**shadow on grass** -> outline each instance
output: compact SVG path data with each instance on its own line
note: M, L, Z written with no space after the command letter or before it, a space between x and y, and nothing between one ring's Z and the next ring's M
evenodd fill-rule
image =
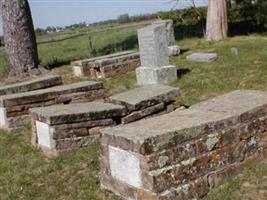
M192 71L188 68L180 68L178 69L177 70L177 77L180 78L184 75Z

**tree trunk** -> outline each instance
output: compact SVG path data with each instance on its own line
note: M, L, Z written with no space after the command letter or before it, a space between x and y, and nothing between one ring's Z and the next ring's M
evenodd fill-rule
M208 7L207 21L206 34L206 40L209 41L219 41L224 39L227 38L228 32L228 27L227 8L227 0L209 0Z
M39 66L39 62L38 55L36 39L34 29L30 8L27 0L1 0L2 15L4 39L5 45L5 50L9 61L11 65L11 70L10 75L20 77L25 77L29 76L38 75L46 71Z

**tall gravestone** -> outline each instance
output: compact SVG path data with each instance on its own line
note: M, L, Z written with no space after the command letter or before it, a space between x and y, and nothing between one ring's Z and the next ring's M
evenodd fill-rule
M158 20L153 22L153 24L158 25L162 24L163 25L165 26L167 33L167 42L168 46L172 46L175 45L175 35L174 31L173 20L169 19L167 20Z
M166 28L164 24L154 24L138 30L139 49L140 51L141 67L137 68L136 72L137 76L137 81L139 85L162 84L169 84L177 80L177 75L175 66L169 64L167 34Z

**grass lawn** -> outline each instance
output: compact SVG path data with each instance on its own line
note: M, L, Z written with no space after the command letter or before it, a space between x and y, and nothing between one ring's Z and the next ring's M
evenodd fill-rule
M107 32L103 30L103 31L96 34L87 34L72 38L67 39L62 41L50 42L38 44L38 49L41 65L49 68L56 67L61 65L68 64L72 61L88 58L92 57L90 50L90 43L89 36L90 36L94 48L99 50L104 49L113 44L122 42L131 37L136 37L137 34L136 29L138 27L133 27L131 28L118 30L114 30ZM0 78L7 75L9 71L9 66L6 60L4 54L4 49L0 47L0 61L1 65L0 72ZM128 42L128 45L134 46L135 44ZM122 47L118 46L118 50ZM99 54L103 54L102 52L98 52Z
M98 145L78 150L66 155L51 159L45 158L40 151L31 147L30 142L30 126L10 133L0 130L0 199L59 199L70 200L74 199L107 200L116 200L117 198L100 190L100 184L98 178L99 166L98 161L99 149ZM193 39L180 41L176 42L183 47L188 47L189 51L184 53L182 56L172 59L172 63L188 72L181 75L178 81L172 85L182 88L182 97L176 100L182 104L190 105L213 96L219 95L232 90L241 89L254 89L267 90L267 36L251 35L252 36L230 38L223 42L215 43L207 43L200 39ZM267 199L267 161L262 162L248 169L240 175L231 179L224 185L216 189L212 190L205 200L246 199ZM110 79L103 81L110 94L116 93L137 87L134 73L132 72L117 78ZM219 55L219 59L215 62L207 64L189 63L184 59L188 54L198 51L216 51ZM64 81L67 83L80 80L71 76L72 72L70 66L65 66L53 70L64 76ZM239 47L239 56L233 56L230 51L231 47Z

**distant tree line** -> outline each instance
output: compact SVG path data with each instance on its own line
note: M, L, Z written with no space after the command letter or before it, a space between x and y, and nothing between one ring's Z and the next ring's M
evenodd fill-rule
M46 28L37 28L35 31L37 35L44 35L51 32L58 32L66 29L70 29L74 30L78 28L83 28L89 26L93 26L110 24L114 24L118 23L121 24L133 22L138 22L146 20L151 20L159 18L164 19L173 19L176 29L176 38L181 38L195 36L203 36L205 31L205 27L207 12L207 8L205 7L193 8L195 7L191 7L186 9L180 9L169 11L160 12L151 14L144 14L131 16L128 14L124 14L120 15L117 19L106 20L89 24L89 25L85 22L78 23L63 27L56 27L50 26ZM255 31L265 31L267 28L267 0L228 0L228 18L230 29L230 34L241 33L249 33ZM0 35L0 46L3 46L3 39Z
M122 23L138 22L146 20L152 20L158 18L159 14L160 13L155 13L151 14L143 14L131 16L128 14L123 14L118 17L116 21L119 23L124 24Z

